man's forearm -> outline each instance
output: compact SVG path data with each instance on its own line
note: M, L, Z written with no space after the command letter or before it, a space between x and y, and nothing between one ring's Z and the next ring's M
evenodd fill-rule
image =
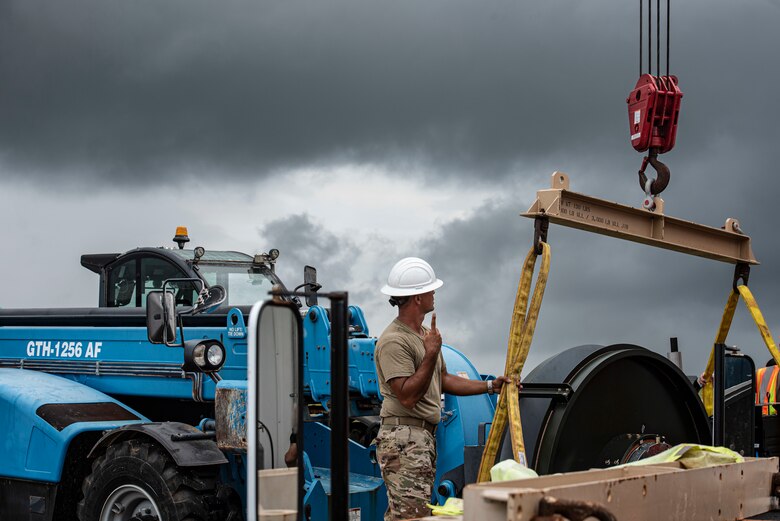
M421 364L413 374L404 380L401 388L398 393L398 398L402 405L408 409L412 409L426 393L430 384L436 364L436 356L430 356L426 353Z
M449 394L464 396L482 394L486 393L488 389L486 381L480 380L471 380L447 373L448 374L443 375L442 384L443 392Z

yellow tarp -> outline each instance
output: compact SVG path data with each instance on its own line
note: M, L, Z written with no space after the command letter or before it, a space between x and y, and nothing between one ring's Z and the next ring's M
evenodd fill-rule
M701 468L731 463L740 463L745 460L741 455L731 450L724 447L717 447L694 444L680 444L654 456L623 465L624 466L633 466L648 465L662 463L679 462L685 469Z
M498 463L491 468L490 473L491 481L494 482L508 481L538 477L538 475L534 470L529 468L525 465L514 460L508 459Z
M438 506L428 504L427 506L432 509L432 515L437 516L450 516L463 515L463 500L459 498L448 498L444 505Z

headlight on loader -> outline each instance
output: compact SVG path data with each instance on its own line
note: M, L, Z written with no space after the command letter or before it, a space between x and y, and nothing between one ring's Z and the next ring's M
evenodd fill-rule
M206 354L206 359L209 364L213 367L220 367L224 364L225 356L224 347L220 345L212 345L207 348Z
M203 372L214 378L216 372L220 370L225 361L225 348L218 340L210 339L202 339L198 340L189 340L184 342L184 362L181 369L190 372Z

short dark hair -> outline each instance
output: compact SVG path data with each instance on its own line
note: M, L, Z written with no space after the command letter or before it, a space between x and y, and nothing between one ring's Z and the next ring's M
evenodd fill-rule
M394 296L390 297L389 302L392 306L396 306L400 308L408 302L410 297L408 296Z
M766 367L769 367L777 365L776 360L775 362L774 358L770 358L768 362L766 363Z

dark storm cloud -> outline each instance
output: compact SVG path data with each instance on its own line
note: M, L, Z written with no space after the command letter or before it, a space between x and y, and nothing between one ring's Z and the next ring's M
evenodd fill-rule
M280 268L284 280L293 281L302 281L302 269L304 265L313 263L315 258L318 263L316 267L327 274L330 281L334 286L324 288L324 292L341 286L352 278L350 259L356 257L359 253L357 246L346 238L337 236L311 220L307 214L298 214L272 221L259 230L259 234L265 244L280 250ZM301 272L292 272L297 267L301 268Z
M418 252L399 253L394 245L382 236L361 236L354 241L343 234L336 235L319 223L317 218L307 214L298 214L272 221L259 230L261 241L271 247L278 247L281 252L277 266L277 272L290 289L303 280L302 273L304 265L312 265L317 268L318 282L323 285L321 292L336 291L347 291L349 304L359 306L363 311L369 329L366 333L377 337L396 314L379 290L386 280L386 272L399 256L413 255ZM319 304L328 307L328 299L319 299Z
M408 166L425 166L433 175L502 178L522 164L541 162L571 171L585 163L607 171L635 171L638 156L628 148L624 100L637 75L637 5L615 1L479 2L443 0L389 2L208 2L202 1L130 2L7 0L0 5L0 115L0 159L11 175L69 179L77 176L125 184L152 182L162 174L245 179L296 166L348 161L387 164L401 172ZM673 2L673 66L686 93L679 142L688 154L723 151L743 157L751 151L730 149L732 135L759 151L778 137L770 113L778 107L773 91L779 76L776 66L778 10L765 3L700 2Z
M366 279L363 273L355 273L355 266L371 263L371 255L383 256L385 252L392 252L391 247L385 240L361 237L359 244L343 234L337 235L327 229L314 218L307 214L296 214L269 222L258 231L262 242L269 248L276 248L280 250L280 256L277 264L280 276L291 289L303 281L303 266L312 265L318 269L318 280L322 287L323 292L348 290L351 302L364 304L377 301L380 276L374 272Z

